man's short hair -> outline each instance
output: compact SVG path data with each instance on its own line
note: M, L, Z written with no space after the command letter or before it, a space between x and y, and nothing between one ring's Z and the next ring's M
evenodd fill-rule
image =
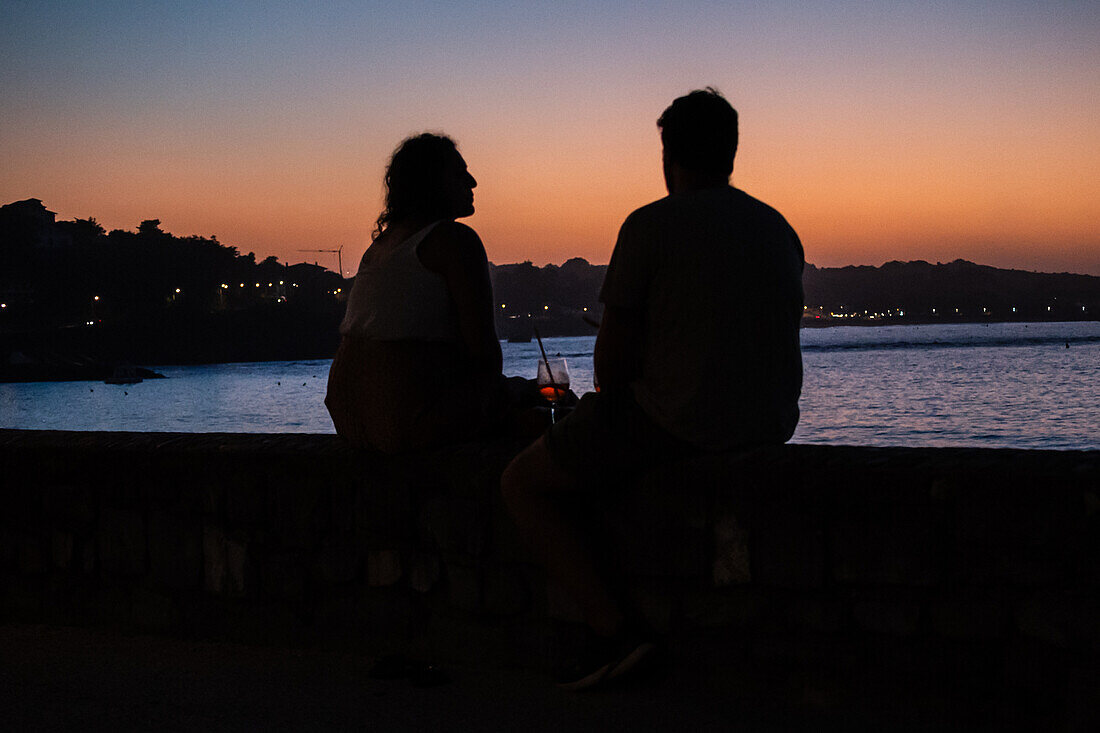
M710 86L678 98L663 112L657 122L666 154L674 161L688 169L699 173L729 176L732 172L734 158L738 142L738 116L736 111L718 91Z

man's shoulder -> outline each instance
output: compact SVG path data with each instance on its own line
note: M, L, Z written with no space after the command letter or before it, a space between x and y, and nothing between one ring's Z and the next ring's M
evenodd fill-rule
M650 222L661 219L666 218L671 211L675 209L675 205L672 201L673 197L669 196L653 201L638 208L631 212L626 218L624 224L634 224Z
M648 230L666 223L690 221L713 216L731 216L737 219L750 219L765 225L790 229L790 225L780 212L768 204L735 187L724 188L669 195L640 207L632 212L624 222L624 227Z
M766 203L754 197L740 189L731 189L738 198L738 202L745 211L751 215L764 220L770 220L778 224L790 227L785 218L778 210Z

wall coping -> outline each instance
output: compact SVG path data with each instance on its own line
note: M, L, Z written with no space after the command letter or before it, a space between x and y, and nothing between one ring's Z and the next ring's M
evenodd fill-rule
M261 457L266 456L315 456L336 459L364 459L372 461L417 461L427 457L470 452L518 450L521 446L505 441L459 444L428 453L390 456L351 448L337 435L302 433L213 433L31 430L0 428L0 450L58 450L77 453L107 451L125 453L155 453L171 455L209 454ZM788 443L765 451L771 459L803 458L826 463L855 463L870 467L889 464L893 467L952 467L966 471L1022 470L1029 474L1056 474L1064 477L1068 468L1079 479L1100 475L1100 450L1027 449L972 447L918 447ZM739 454L735 452L706 454L701 459L714 458L723 460ZM758 461L762 451L753 451Z

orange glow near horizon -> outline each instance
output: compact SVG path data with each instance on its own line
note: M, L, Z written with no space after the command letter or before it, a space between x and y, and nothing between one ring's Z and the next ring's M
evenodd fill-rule
M882 140L835 139L830 146L814 144L829 135L816 133L805 140L752 130L750 112L742 111L742 142L732 182L780 210L800 233L808 261L821 266L877 264L894 259L952 260L960 257L1004 267L1100 273L1100 145L1085 151L1084 140L1040 139L1011 148L977 147L977 140L911 141L899 147ZM107 228L134 229L143 218L160 218L164 229L178 235L216 235L222 243L286 262L315 261L335 270L335 258L298 250L344 248L344 269L349 276L367 245L381 202L380 180L387 153L380 144L369 166L336 156L319 164L311 156L265 152L190 155L184 152L161 154L154 160L121 148L82 156L75 144L59 157L67 166L39 165L36 171L10 169L0 189L6 202L37 196L62 219L93 216ZM479 185L475 192L476 214L467 221L480 233L492 262L560 263L574 256L606 264L621 220L635 208L664 194L656 127L628 139L638 147L636 156L624 149L595 151L583 138L555 141L567 151L531 150L522 155L460 142ZM16 183L22 174L36 182L28 191Z

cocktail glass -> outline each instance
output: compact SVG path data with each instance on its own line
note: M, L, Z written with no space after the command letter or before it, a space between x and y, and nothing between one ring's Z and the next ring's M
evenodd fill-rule
M550 404L553 409L568 393L570 382L566 358L557 357L548 359L540 359L538 363L537 382L540 393Z

